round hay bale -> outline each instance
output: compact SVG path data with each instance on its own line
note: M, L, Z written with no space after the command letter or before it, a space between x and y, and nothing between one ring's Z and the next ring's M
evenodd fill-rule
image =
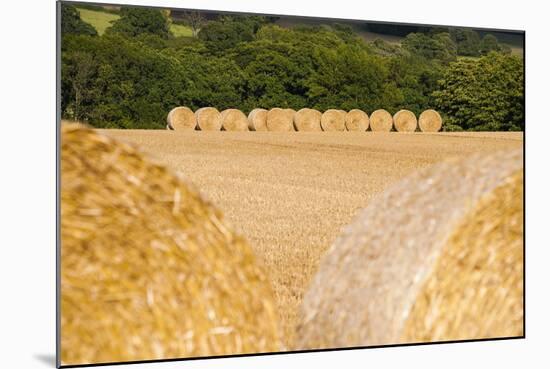
M170 127L174 130L195 130L197 123L196 117L192 110L187 107L176 107L170 111L167 117L167 122Z
M290 118L292 123L290 129L291 131L295 131L294 123L294 119L296 112L296 110L289 108L284 109L284 110L289 116L289 120Z
M222 129L226 131L248 131L248 121L246 115L241 111L237 109L227 109L222 111L221 115L222 125Z
M245 240L226 226L221 213L190 186L161 166L151 163L133 148L90 130L67 126L62 128L61 167L61 360L64 365L76 364L265 352L280 350L275 300L268 279Z
M345 131L346 127L345 126L345 120L346 112L342 110L329 109L323 113L321 119L321 126L323 131Z
M267 131L267 109L257 108L251 111L248 116L248 122L249 130L254 131Z
M384 109L378 109L371 114L370 119L370 126L372 131L383 132L390 132L392 128L393 122L393 118L389 112Z
M417 127L417 120L415 114L411 111L403 109L394 114L393 118L393 122L395 129L399 132L414 132Z
M197 118L197 123L200 130L205 131L220 131L222 126L222 121L220 112L216 108L212 107L205 107L198 109L195 114Z
M294 109L290 108L286 108L282 110L286 111L289 114L293 116L295 116L293 115L297 112Z
M267 119L266 123L268 131L276 131L281 132L294 131L292 109L273 108L267 112Z
M420 114L418 122L420 128L422 132L437 132L441 130L442 124L442 119L439 113L432 109L428 109Z
M343 232L324 257L303 302L297 334L297 349L310 349L391 344L410 342L473 339L479 338L523 335L523 202L522 150L514 150L489 154L479 154L460 161L445 161L417 172L388 189L373 200Z
M358 131L363 132L367 130L369 126L369 118L368 114L361 110L357 109L353 109L346 113L345 121L346 129L349 131Z
M313 132L321 131L321 118L322 114L318 111L314 109L304 108L297 112L294 116L294 126L296 131Z

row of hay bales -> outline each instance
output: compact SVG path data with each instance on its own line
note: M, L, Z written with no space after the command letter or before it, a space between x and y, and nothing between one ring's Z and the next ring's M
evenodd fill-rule
M202 198L199 192L165 168L149 161L133 148L83 127L66 125L62 130L61 303L61 360L64 365L106 362L283 351L275 299L268 276L248 243L227 226L220 211ZM311 349L480 338L518 336L523 335L523 155L521 149L443 162L415 173L380 194L337 239L325 256L303 301L294 349Z
M363 132L369 129L378 132L389 132L393 128L399 132L415 132L418 128L423 132L438 132L442 126L442 119L439 113L431 108L421 113L418 119L412 111L402 109L392 116L388 111L381 109L374 111L370 116L364 111L357 109L353 109L348 112L343 110L329 109L323 113L314 109L306 108L296 111L292 109L273 108L269 110L258 108L252 110L247 117L243 112L237 109L229 109L219 112L215 107L203 107L194 112L189 107L178 107L169 112L167 119L167 129L171 130L236 131L274 131L278 132L297 131L305 132L328 131L352 131Z

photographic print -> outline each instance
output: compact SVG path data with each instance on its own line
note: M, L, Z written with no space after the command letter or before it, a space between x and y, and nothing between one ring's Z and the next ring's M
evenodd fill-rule
M59 131L58 362L59 366L148 361L524 337L524 32L442 25L428 25L122 5L58 2Z

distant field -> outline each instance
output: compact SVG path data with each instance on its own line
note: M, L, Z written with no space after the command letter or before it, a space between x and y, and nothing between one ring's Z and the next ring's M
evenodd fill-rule
M117 15L105 12L90 10L89 9L77 8L80 13L81 19L86 22L92 25L97 31L101 36L109 26L110 27L112 22L118 20L120 17Z
M171 26L171 30L174 36L177 37L192 37L192 32L191 28L188 27L183 25L177 24L172 24Z
M77 8L80 13L82 20L92 25L97 31L100 35L104 34L105 30L110 27L112 23L120 18L118 15L106 12L99 11L80 8ZM171 32L177 37L192 37L192 32L190 28L183 25L175 24L171 24Z
M334 133L218 132L185 132L154 130L100 130L100 132L135 145L155 160L179 173L197 186L205 196L223 211L228 221L246 237L266 267L275 290L287 346L292 342L298 309L305 292L322 256L342 230L371 199L390 185L416 170L450 157L463 156L478 152L488 152L521 147L523 140L522 132L479 132L426 134L372 133L356 134L348 132Z

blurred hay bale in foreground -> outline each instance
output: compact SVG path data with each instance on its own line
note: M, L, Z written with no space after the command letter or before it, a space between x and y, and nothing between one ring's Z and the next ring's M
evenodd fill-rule
M150 163L132 148L87 129L66 125L62 127L61 170L61 360L63 364L77 364L277 351L280 347L274 298L269 282L246 242L225 225L220 212L202 198L197 191L161 166Z
M523 199L522 150L479 154L466 159L442 162L414 174L390 188L373 200L344 231L325 256L303 302L295 349L309 349L484 338L492 337L521 336L523 332Z

